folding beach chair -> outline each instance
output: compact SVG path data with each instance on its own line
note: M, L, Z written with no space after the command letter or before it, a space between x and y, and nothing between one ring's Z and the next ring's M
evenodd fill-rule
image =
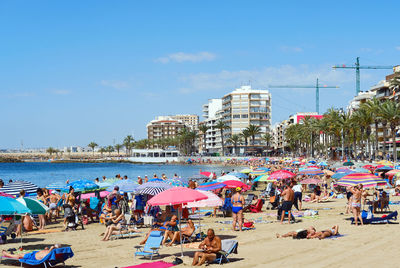
M231 198L227 198L229 197L225 198L224 203L222 207L219 209L223 212L223 216L225 217L233 215L232 214L232 205Z
M221 240L221 251L218 252L217 257L213 262L214 263L222 264L224 262L230 262L228 256L233 253L237 254L238 245L238 241L229 239L230 240L226 239L225 240Z
M163 238L163 235L161 231L152 231L146 242L147 243L143 246L135 246L136 250L135 254L135 258L136 260L136 256L150 257L151 261L154 255L159 255L158 251L162 242Z
M262 199L258 199L256 204L254 205L250 205L249 210L253 213L258 213L262 211L262 208L264 203Z
M26 253L25 258L19 259L22 267L25 263L25 265L29 265L31 267L52 267L60 263L64 264L65 267L65 261L69 258L73 257L74 255L70 247L64 247L62 248L58 248L54 249L43 258L40 260L36 260L34 254L27 254Z

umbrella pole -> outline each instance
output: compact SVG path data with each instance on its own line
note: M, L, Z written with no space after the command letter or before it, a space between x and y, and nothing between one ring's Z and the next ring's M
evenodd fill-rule
M182 213L183 205L182 207L181 205L180 210L178 210L179 216L180 216L179 227L180 238L181 250L181 257L183 257L183 244L182 237L182 233L181 229L182 230L181 226L182 218Z

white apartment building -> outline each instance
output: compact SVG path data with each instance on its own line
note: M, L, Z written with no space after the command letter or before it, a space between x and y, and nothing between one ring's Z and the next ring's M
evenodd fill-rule
M271 93L267 90L260 90L252 89L251 86L242 86L222 97L222 119L230 128L224 131L224 142L234 134L239 134L251 124L261 127L261 134L256 135L254 144L251 147L260 151L264 145L261 139L262 135L271 131ZM228 144L226 153L233 153L233 145ZM245 147L241 147L239 152L244 153L246 148ZM249 140L249 146L251 143Z
M221 148L221 139L220 130L215 128L215 126L222 117L222 99L209 99L208 103L203 105L203 116L205 120L199 124L204 124L209 127L206 133L206 146L205 148L207 153L214 154L220 152ZM204 144L203 137L202 133L198 133L200 134L199 151L203 152L204 148Z

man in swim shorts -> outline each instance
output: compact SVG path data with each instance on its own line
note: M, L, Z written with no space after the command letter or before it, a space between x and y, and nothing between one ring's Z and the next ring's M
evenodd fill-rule
M282 238L291 237L294 239L302 239L309 238L316 233L316 229L312 226L311 226L307 229L301 229L281 235L280 234L276 234L277 239L278 238Z
M314 234L309 237L306 238L310 239L317 238L321 240L322 239L329 237L338 235L338 225L336 225L331 228L332 229L324 230L319 232L315 232Z
M3 250L2 252L2 256L4 257L16 259L27 259L40 260L42 259L54 249L56 248L60 248L60 244L56 244L47 249L47 246L44 250L38 251L34 251L30 253L22 254L10 254L6 252L8 251Z
M210 263L214 261L216 258L220 257L219 251L221 250L221 239L217 236L215 234L213 229L209 229L207 232L207 237L200 244L198 248L204 250L195 252L195 254L193 258L192 266L200 266L206 262L206 261Z
M291 184L290 184L286 186L285 187L285 188L281 195L283 198L282 209L281 220L281 224L283 223L284 215L285 217L285 212L288 212L288 222L290 225L291 217L291 211L294 200L294 192L291 187Z

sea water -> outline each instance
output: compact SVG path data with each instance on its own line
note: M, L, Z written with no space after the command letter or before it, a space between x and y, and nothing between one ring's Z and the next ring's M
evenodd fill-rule
M7 184L9 180L24 180L32 182L40 187L44 187L54 182L61 182L65 183L67 179L71 181L82 179L94 180L96 178L101 179L103 175L109 178L115 177L118 173L122 176L126 175L130 178L135 179L140 175L143 179L146 174L150 180L155 173L159 178L164 173L168 178L172 178L176 174L180 177L189 178L191 175L198 174L203 171L215 172L218 176L223 172L233 171L234 167L228 167L212 165L176 165L170 164L166 165L160 164L141 164L119 163L55 163L45 162L43 163L0 163L0 178Z

